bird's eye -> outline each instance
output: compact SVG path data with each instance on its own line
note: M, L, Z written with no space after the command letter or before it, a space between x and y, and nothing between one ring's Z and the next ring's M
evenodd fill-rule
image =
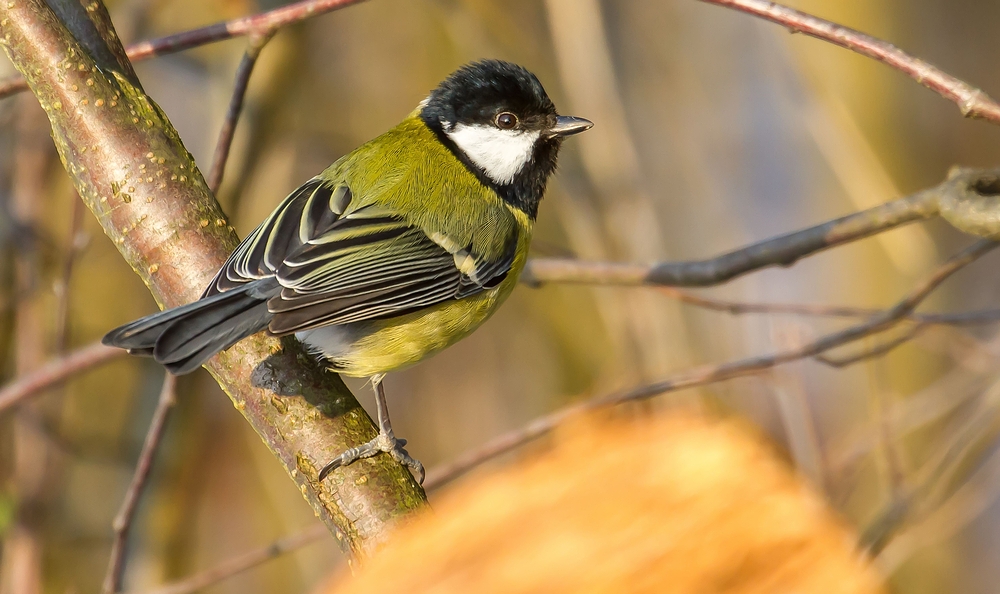
M518 124L518 120L516 116L509 112L504 112L497 115L495 121L498 128L508 130L515 128Z

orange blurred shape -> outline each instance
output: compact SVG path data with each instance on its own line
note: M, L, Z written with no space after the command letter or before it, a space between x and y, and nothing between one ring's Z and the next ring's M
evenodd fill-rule
M640 420L587 420L560 432L548 452L454 488L434 504L434 511L421 516L396 533L391 543L367 563L357 576L347 576L326 590L327 594L418 593L722 593L882 593L880 579L853 547L855 536L810 487L800 480L765 440L742 422L676 414Z

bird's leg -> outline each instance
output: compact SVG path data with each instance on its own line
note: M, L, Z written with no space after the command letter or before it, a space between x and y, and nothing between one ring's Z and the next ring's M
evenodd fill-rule
M419 461L411 457L404 448L407 440L395 438L388 413L384 388L382 384L383 374L372 377L372 383L376 395L377 417L379 433L374 439L360 446L349 449L338 456L321 470L319 474L319 480L323 480L331 472L340 467L349 465L359 459L370 457L382 452L388 453L393 459L412 470L418 482L422 484L425 475L423 466Z

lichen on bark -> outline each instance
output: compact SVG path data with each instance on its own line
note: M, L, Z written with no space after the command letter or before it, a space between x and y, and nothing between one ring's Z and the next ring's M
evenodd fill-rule
M24 77L48 116L60 158L82 198L131 267L141 277L161 306L172 307L195 299L238 242L234 231L168 118L143 91L122 52L101 2L87 2L86 12L94 31L86 31L88 21L75 17L64 23L43 0L14 0L0 3L0 44ZM339 378L305 355L296 341L256 335L209 361L208 369L284 467L314 510L350 552L364 554L386 538L390 528L400 517L425 504L424 494L406 469L384 455L360 461L320 484L316 471L342 450L375 437L374 424ZM94 46L95 35L109 46L96 60L79 38Z

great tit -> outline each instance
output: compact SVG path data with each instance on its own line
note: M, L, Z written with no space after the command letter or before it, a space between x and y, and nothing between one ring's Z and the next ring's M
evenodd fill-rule
M277 336L292 334L334 370L347 376L370 377L375 388L380 435L375 440L343 453L322 469L320 477L359 458L385 452L412 469L422 481L423 467L408 455L390 425L381 381L385 373L407 367L453 344L481 325L510 294L526 261L534 221L563 139L593 127L587 119L559 115L536 76L516 64L486 59L464 66L449 76L397 126L346 155L290 194L233 252L198 301L139 319L109 332L102 343L152 357L174 374L190 373L220 351L261 330Z

